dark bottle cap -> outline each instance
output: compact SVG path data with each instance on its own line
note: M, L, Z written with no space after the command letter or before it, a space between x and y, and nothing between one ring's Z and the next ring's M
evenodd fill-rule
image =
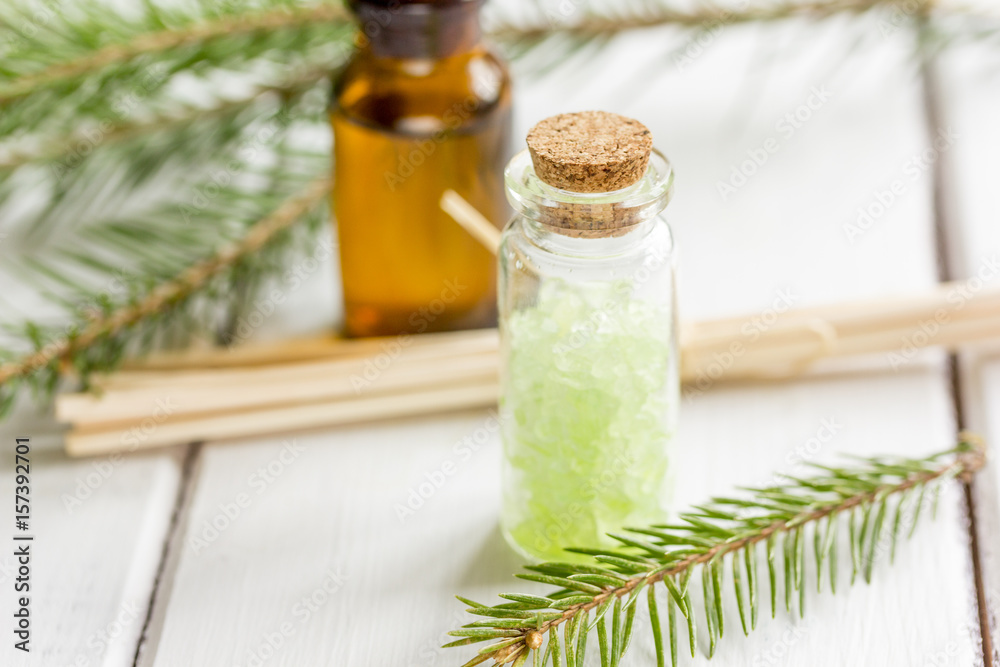
M467 50L480 40L479 9L484 0L349 0L349 6L358 18L362 32L369 41L375 56L393 58L440 58Z

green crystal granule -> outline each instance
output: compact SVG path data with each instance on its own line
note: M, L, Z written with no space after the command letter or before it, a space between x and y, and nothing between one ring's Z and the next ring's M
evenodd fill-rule
M614 544L605 534L629 525L643 525L663 518L668 468L667 446L672 435L677 376L671 366L673 328L669 311L663 306L636 298L628 281L575 285L560 279L544 282L534 306L513 312L504 324L506 363L503 381L504 508L502 522L507 539L527 556L543 560L567 560L566 546L599 547Z

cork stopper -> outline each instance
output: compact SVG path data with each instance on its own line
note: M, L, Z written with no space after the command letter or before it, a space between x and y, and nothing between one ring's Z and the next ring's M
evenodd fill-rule
M614 113L598 111L588 111L555 115L536 124L527 134L527 143L536 175L546 184L564 190L581 193L597 193L610 192L631 186L640 180L646 172L652 147L651 132L640 122Z

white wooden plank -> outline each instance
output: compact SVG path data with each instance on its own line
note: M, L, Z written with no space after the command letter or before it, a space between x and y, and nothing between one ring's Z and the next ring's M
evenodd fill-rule
M437 651L443 632L461 621L455 592L486 600L504 590L533 590L510 577L519 563L502 542L497 526L499 445L488 414L473 414L442 420L430 419L296 437L300 453L277 440L207 447L171 605L153 665L252 665L254 654L266 664L459 664L460 652ZM678 501L687 503L733 486L767 482L774 471L797 472L796 456L826 461L840 451L918 453L948 446L953 434L940 374L915 370L903 376L866 379L871 394L860 394L856 379L820 380L709 392L688 405L677 453ZM720 646L722 664L752 665L787 648L786 663L919 665L928 655L947 654L958 664L974 664L969 574L959 566L966 561L965 539L955 494L946 494L937 521L920 529L911 543L903 543L896 566L879 565L874 583L832 596L809 596L809 615L801 635L802 626L782 612L747 640L736 637L737 614L726 609L731 634ZM630 664L648 664L649 650L639 638ZM872 394L896 397L878 410L869 409ZM416 492L413 515L399 511ZM259 470L271 467L273 483L265 483ZM315 594L316 602L309 614L303 600ZM841 586L849 576L842 556ZM236 515L242 493L249 499ZM470 448L477 440L486 442L479 451ZM321 593L325 581L335 592Z
M54 426L50 415L37 413L26 403L7 421L0 425L0 494L5 509L2 556L0 560L0 615L5 619L4 640L0 646L0 664L16 667L86 666L131 667L145 617L179 482L179 464L174 452L117 459L68 460L62 452L61 428ZM14 649L11 631L15 609L14 577L19 576L13 560L14 437L31 437L31 518L29 534L33 535L30 581L31 641L29 654Z
M894 204L853 244L843 229L876 190L903 176L907 160L925 144L914 72L904 61L910 45L906 34L883 39L875 24L836 21L816 27L790 22L763 29L735 28L719 35L706 53L681 73L668 58L652 80L634 66L665 38L662 30L623 37L594 68L520 84L519 133L550 112L602 107L646 120L679 171L678 194L671 213L682 247L682 303L689 318L763 310L787 287L797 296L797 305L920 288L934 281L928 173L920 172ZM440 651L444 631L463 621L454 592L485 600L503 590L532 588L509 578L517 564L497 531L499 447L488 414L474 413L446 418L404 421L297 436L301 452L276 439L206 447L164 624L151 641L145 665L375 664L458 665L459 653ZM723 388L688 396L677 448L678 502L692 502L740 483L760 483L818 436L825 419L844 425L816 454L823 461L840 451L921 453L950 445L955 429L941 367L910 365L897 373ZM747 640L735 637L737 618L730 608L721 664L975 664L976 630L967 544L957 498L949 494L936 524L922 528L894 568L880 567L874 585L831 596L810 596L806 629L782 613ZM777 132L776 122L808 99L810 87L826 83L835 93L729 202L720 201L716 185L735 162ZM748 58L774 44L795 53L758 71L742 69ZM398 508L423 490L419 510L401 519ZM649 664L650 649L638 640L630 664ZM849 55L858 26L874 43ZM598 85L573 86L579 80L620 82L612 92ZM486 443L474 453L462 441ZM270 466L274 482L262 482ZM214 537L209 524L224 526Z
M440 644L442 614L454 622L459 603L447 603L458 578L475 593L504 580L516 563L496 533L496 441L491 434L480 451L467 457L455 450L456 444L486 424L479 414L404 422L295 438L301 453L279 441L266 440L239 447L209 446L204 451L197 494L171 604L154 664L253 664L251 657L268 653L268 638L283 644L271 664L302 661L318 664L411 664L421 650ZM227 503L238 503L242 492L249 498L247 506L216 538L206 522L224 526ZM396 505L405 506L411 488L425 491L424 506L401 522ZM432 493L420 488L438 470L446 481ZM324 582L332 589L328 602L321 599ZM314 612L302 600L317 595ZM273 483L257 472L271 468ZM455 467L454 476L442 472L450 461ZM381 633L391 628L392 640Z

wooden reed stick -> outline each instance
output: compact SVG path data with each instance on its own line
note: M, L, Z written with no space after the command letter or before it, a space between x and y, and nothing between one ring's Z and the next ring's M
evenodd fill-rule
M475 379L496 377L497 355L495 349L485 354L457 355L446 359L408 359L404 357L387 361L384 368L351 359L339 361L276 366L220 373L210 383L191 378L189 373L181 373L170 383L153 382L109 389L100 394L75 394L66 396L57 401L56 416L61 421L80 424L143 419L158 404L168 400L177 414L243 410L269 405L354 398L373 394L440 386Z
M965 322L989 322L1000 316L1000 288L983 289L958 305L948 302L948 296L964 286L960 283L943 284L928 294L884 300L854 303L848 307L842 304L793 310L776 316L768 323L759 316L747 316L689 325L682 334L682 347L688 355L709 354L726 350L737 340L778 347L799 345L810 346L819 345L825 349L820 356L839 356L888 351L904 345L907 337L913 337L919 346L952 344L963 342L952 336L956 326Z
M245 412L227 412L203 415L192 419L178 419L168 416L160 423L152 423L140 430L131 422L112 424L92 429L75 429L66 436L65 449L70 456L94 456L119 451L135 451L190 442L257 436L290 431L429 414L444 411L478 408L495 404L498 393L497 382L490 380L430 389L415 392L271 407Z
M361 358L391 351L397 347L414 348L433 346L451 339L458 342L481 338L496 338L496 329L482 329L439 333L349 339L328 335L289 339L273 342L243 344L233 347L221 348L209 346L175 351L160 351L125 363L122 369L145 371L157 370L202 369L254 366L288 362L310 361L316 359L350 357Z
M440 207L493 254L497 255L499 249L501 233L490 221L456 192L449 189L444 192L439 202Z
M363 380L374 374L381 374L382 369L402 363L432 362L450 358L495 352L498 346L498 337L496 328L445 334L426 334L412 337L412 343L404 339L389 342L364 354L356 354L357 349L345 354L339 347L353 346L353 340L330 344L329 349L314 359L285 363L280 362L281 353L274 362L239 366L215 365L207 354L205 359L210 362L206 367L187 368L182 366L174 371L158 370L146 371L140 366L134 366L130 370L94 377L93 384L103 393L146 386L165 387L190 387L192 383L212 387L273 381L337 377L358 374ZM295 341L289 341L288 346L296 346Z

